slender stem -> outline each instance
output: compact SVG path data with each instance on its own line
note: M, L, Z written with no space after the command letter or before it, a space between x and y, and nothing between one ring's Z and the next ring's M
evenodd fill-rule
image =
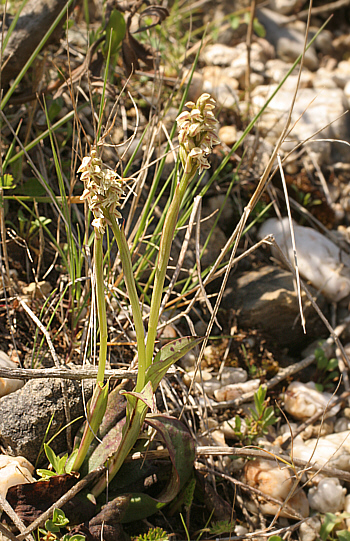
M96 382L103 382L104 378L107 354L107 339L108 335L107 328L107 323L105 299L103 269L103 241L101 236L95 231L94 248L94 260L96 283L96 295L98 319L99 323L100 339L99 358L97 378Z
M133 273L130 251L123 230L121 230L114 216L105 211L105 214L110 223L119 249L123 270L126 285L132 310L136 334L138 357L138 376L135 390L140 393L144 386L146 369L145 336L141 310Z
M184 173L179 183L176 187L173 199L167 213L164 224L159 249L155 272L154 286L151 303L148 327L148 331L146 347L146 359L147 367L151 365L152 361L159 317L159 313L168 263L169 261L171 247L178 217L181 202L183 198L188 185L190 181L193 177L197 169L188 174Z

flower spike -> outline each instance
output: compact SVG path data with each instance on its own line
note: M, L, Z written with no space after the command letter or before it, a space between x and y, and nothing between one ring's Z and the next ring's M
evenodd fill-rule
M120 198L124 195L123 188L123 179L118 178L117 173L104 164L98 155L95 146L91 151L91 155L84 157L78 171L81 175L81 179L84 183L84 191L81 197L82 200L87 200L90 209L94 215L94 219L92 225L99 234L103 235L104 233L107 221L105 217L105 209L117 218L122 218L118 208L120 205Z
M183 166L186 173L189 174L198 168L200 173L205 169L209 169L210 167L207 157L212 151L213 146L220 143L217 133L218 123L212 111L215 107L215 101L209 94L205 93L198 98L196 103L188 101L185 105L191 110L182 112L176 119L179 127L180 158Z

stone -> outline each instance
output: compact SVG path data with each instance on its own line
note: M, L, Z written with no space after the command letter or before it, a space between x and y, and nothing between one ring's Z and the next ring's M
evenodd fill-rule
M306 227L293 223L293 227L300 275L307 280L331 302L338 302L350 295L350 256L342 250L332 240L311 227ZM279 247L292 264L294 260L294 251L292 245L289 220L286 216L282 220L274 218L267 220L261 227L258 235L261 240L271 233ZM280 257L278 250L272 247L272 252L276 258Z
M237 130L235 126L224 126L222 127L221 127L218 133L219 138L221 142L231 147L237 140Z
M0 399L0 443L9 455L20 455L35 464L49 424L52 417L51 426L46 437L46 441L52 438L67 422L64 411L64 403L59 379L31 379L19 390ZM67 380L67 388L71 419L72 421L84 415L82 390L79 382ZM67 450L66 431L64 429L50 444L56 454ZM92 393L92 382L85 382L84 387L85 403L89 399ZM82 423L83 419L79 422L71 424L73 435ZM46 458L41 456L41 463Z
M309 382L306 384L298 381L294 381L289 384L284 395L284 405L285 411L297 419L304 421L317 413L325 412L327 410L323 418L327 418L336 415L339 411L341 406L339 404L331 408L330 407L334 400L331 393L323 392L323 393L317 390L314 382Z
M344 88L344 93L348 101L348 104L350 104L350 79L346 84Z
M216 100L218 105L227 108L231 108L237 105L239 101L238 96L235 90L238 89L239 83L235 78L224 75L223 70L217 66L209 66L203 69L203 92L206 92L212 95Z
M335 80L333 72L324 67L320 67L315 74L313 81L313 85L314 89L320 91L326 88L328 89L333 88L337 88L337 84Z
M215 195L209 198L206 202L205 208L205 212L210 214L215 212L215 217L217 217L217 212L220 211L221 213L218 219L218 224L221 229L224 230L226 229L228 225L234 223L234 210L232 202L232 199L228 198L223 194L218 194L220 195Z
M10 487L22 484L31 483L35 481L32 475L34 471L34 468L31 463L27 461L24 457L11 457L7 455L0 455L0 494L2 498L6 498L7 492Z
M255 270L248 271L237 277L230 277L223 298L222 307L228 309L235 309L239 327L250 329L255 328L262 330L266 335L277 342L282 347L287 347L297 351L301 350L308 340L319 338L325 335L324 326L304 294L302 294L303 307L306 320L306 336L303 332L300 322L298 301L294 286L293 278L290 272L271 266L265 266ZM327 314L327 306L323 297L319 295L318 303L321 310Z
M339 62L335 70L331 72L333 76L335 82L337 86L343 89L344 89L346 85L350 80L350 60L346 60Z
M293 63L303 51L304 47L304 36L303 32L298 31L293 28L288 27L288 17L265 8L261 8L257 10L257 15L259 22L266 28L266 38L274 45L276 52L276 56L282 60ZM312 71L316 70L319 64L316 52L313 46L309 46L311 47L306 51L304 59L304 65Z
M7 395L21 388L24 384L24 380L5 378L0 376L0 397ZM10 359L8 355L4 352L0 350L0 366L7 369L14 368L18 368L18 364Z
M329 163L331 150L333 159L348 161L348 145L327 142L321 143L319 139L350 140L350 127L346 112L348 105L344 92L339 88L325 88L321 93L309 88L303 88L298 94L293 111L291 124L295 124L291 133L288 138L302 141L313 136L317 131L322 130L316 136L318 141L314 143L308 142L309 147L315 155L320 165ZM269 134L270 138L277 138L283 129L294 95L294 90L285 89L282 87L270 102L266 112L262 116L259 123L259 128L262 135ZM276 85L256 87L252 93L252 103L259 111L276 88Z
M195 70L192 76L191 82L189 85L188 92L187 96L189 101L196 102L203 92L203 75ZM182 84L183 86L187 86L189 81L192 70L185 69L183 73Z
M319 538L319 533L321 529L321 520L316 516L307 518L300 526L299 529L299 533L300 541L314 541Z
M334 48L332 42L333 36L332 32L324 28L321 33L317 36L314 42L314 45L317 51L318 51L324 55L330 55L334 53ZM319 28L313 28L311 27L309 32L310 38L314 36L318 32Z
M232 384L242 383L247 381L248 377L247 371L241 368L229 367L224 367L224 368L221 375L221 382L222 386Z
M309 505L304 491L296 489L296 493L291 495L290 493L295 483L295 476L291 469L281 467L273 462L259 458L259 459L248 461L244 469L244 482L249 485L272 497L281 501L281 503L288 498L288 505L299 513L304 517L309 517ZM277 505L269 502L260 503L259 508L263 514L271 515L275 515L279 508ZM284 517L289 517L289 512L282 508L279 516Z
M343 511L345 504L346 488L343 488L337 478L326 478L321 480L316 487L311 487L308 494L309 503L311 508L322 513L335 513Z
M32 298L40 299L45 298L49 295L52 290L52 287L50 283L46 281L41 281L37 282L33 282L29 284L29 285L22 288L22 291L24 295L29 297Z
M281 14L286 15L293 14L291 13L296 13L302 6L304 2L301 0L270 0L269 3L269 8L274 11Z
M217 44L207 45L204 50L201 54L201 58L207 65L212 66L226 66L230 65L233 60L239 56L240 52L237 48L228 46L220 43L215 43Z
M247 393L256 392L260 385L260 379L253 379L255 380L250 380L239 383L225 385L217 389L214 394L215 398L218 402L233 400Z

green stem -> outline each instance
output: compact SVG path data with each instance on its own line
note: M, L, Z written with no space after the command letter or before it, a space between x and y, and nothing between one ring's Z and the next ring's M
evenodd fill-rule
M155 272L154 286L151 303L150 310L146 348L146 369L151 365L153 356L159 317L159 313L168 263L169 261L171 247L176 226L181 203L188 185L195 173L196 169L189 174L184 173L179 183L176 187L173 199L167 213L164 223Z
M141 309L134 279L130 252L124 232L124 230L121 230L116 220L116 218L107 211L105 211L105 215L111 225L118 247L122 264L124 276L132 311L136 334L138 357L138 376L135 390L140 393L144 387L145 377L147 367L146 363L145 346L145 336Z
M105 297L103 271L103 241L101 236L95 231L94 248L94 260L96 283L96 297L98 318L100 335L100 339L99 358L97 378L96 382L101 384L104 380L107 354L107 340L108 336Z

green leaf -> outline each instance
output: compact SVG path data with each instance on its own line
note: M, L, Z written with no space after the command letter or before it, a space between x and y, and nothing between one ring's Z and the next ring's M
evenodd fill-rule
M45 522L45 529L50 532L59 532L60 530L60 528L53 522L54 521L50 519Z
M230 25L233 30L235 30L239 27L240 23L240 17L235 15L231 15L233 16L230 16L229 21Z
M31 178L22 185L24 186L17 186L15 190L14 191L15 194L28 196L33 198L42 196L46 194L46 190L45 189L39 181L35 178Z
M57 473L61 475L62 474L66 473L65 470L65 465L68 458L68 454L66 453L65 455L58 459L58 462Z
M140 393L133 391L120 391L120 393L126 397L129 402L131 396L141 400L153 413L156 409L155 398L151 382L148 382ZM131 406L133 407L135 402L131 399Z
M237 414L235 417L235 431L237 432L241 432L241 419Z
M191 350L203 340L203 338L189 337L182 337L163 346L158 352L151 366L146 370L146 382L150 381L152 383L153 391L155 392L161 380L166 373L169 367Z
M0 185L2 189L12 189L16 187L16 186L14 183L14 179L12 175L10 174L6 174L2 176L0 176Z
M277 535L272 535L274 536L269 537L268 541L283 541L281 537Z
M265 27L261 24L257 18L254 18L253 23L253 27L254 31L259 37L263 38L266 36L266 32Z
M336 532L337 535L339 540L342 541L350 541L350 532L347 530L341 530Z
M78 453L78 449L75 449L66 461L65 466L65 473L70 473L72 472L74 463Z
M170 416L158 414L151 415L146 416L146 422L155 429L168 449L170 459L172 463L172 472L167 484L159 496L153 498L147 494L141 493L137 493L129 495L130 499L129 504L126 509L121 522L125 523L145 518L153 514L173 500L188 480L192 474L195 457L195 445L191 435L185 426L178 420ZM122 469L120 473L122 476Z
M332 371L338 369L338 360L337 358L333 358L328 361L328 363L327 370Z
M56 473L60 470L58 470L59 466L59 459L56 455L54 451L50 448L48 444L44 443L44 449L47 459L54 469Z
M324 521L321 527L320 534L322 541L326 541L329 535L337 524L342 522L343 519L341 517L331 513L326 513L324 519Z
M56 473L50 470L44 469L37 469L37 475L44 480L48 480L51 476L52 477L56 475Z
M126 30L126 25L124 17L118 10L114 9L111 14L108 23L106 30L106 36L105 43L103 49L103 54L107 56L109 47L110 47L110 53L112 57L116 55L118 51L120 45L125 36Z
M64 511L61 510L57 508L55 508L53 512L53 517L52 519L55 524L64 525L68 524L69 522L69 521L66 517Z

